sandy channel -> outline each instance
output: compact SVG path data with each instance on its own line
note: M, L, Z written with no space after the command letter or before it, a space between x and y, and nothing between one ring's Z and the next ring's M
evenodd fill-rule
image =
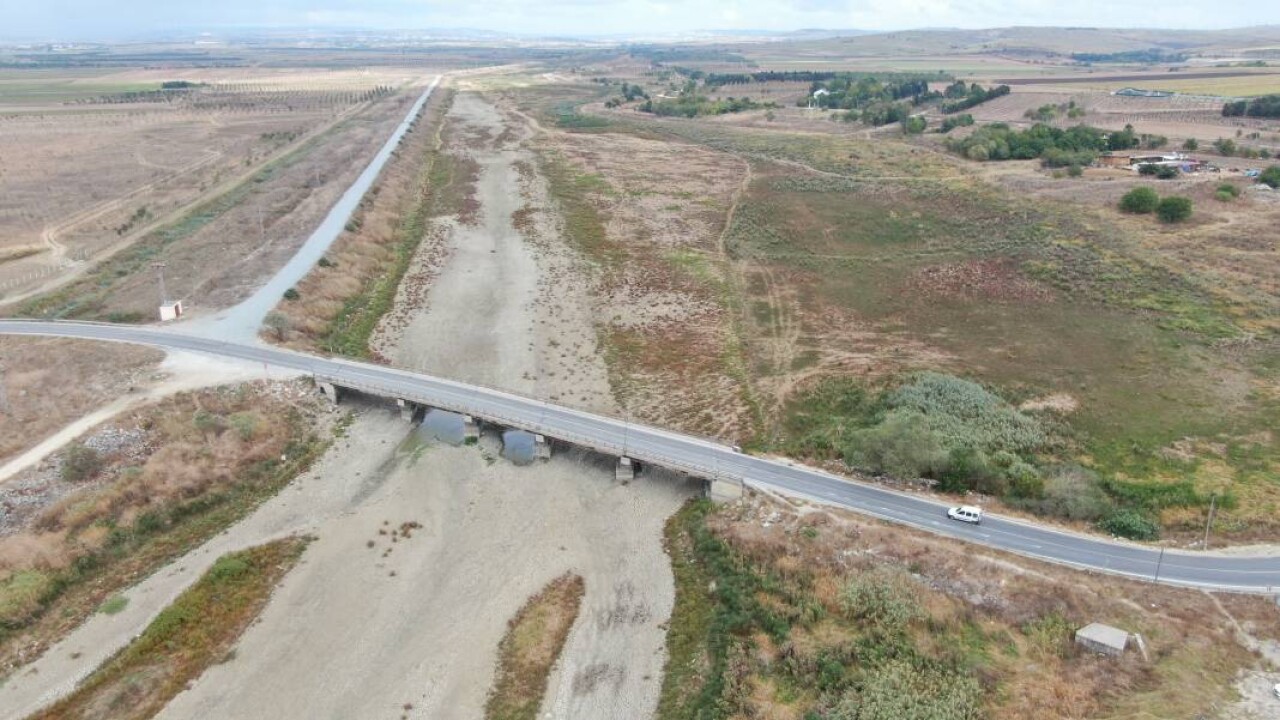
M164 711L162 718L480 718L507 622L530 595L564 571L578 572L587 581L583 608L551 680L542 718L649 717L656 707L665 660L664 629L673 601L673 581L661 539L664 520L698 489L696 482L653 471L626 485L613 480L613 460L562 447L549 462L518 468L501 459L495 434L470 448L423 444L405 427L379 431L333 453L378 454L373 437L395 441L389 456L365 459L367 498L315 526L319 538L241 642L233 660L212 669ZM533 165L523 126L478 95L460 93L449 116L456 142L450 151L468 154L481 168L474 190L479 209L473 226L445 217L437 229L440 245L424 244L420 265L432 265L426 292L402 292L391 315L407 319L379 338L379 351L398 365L601 409L613 409L604 366L596 351L584 282L572 283L575 258L559 241L552 221L515 229L511 213L527 205L548 209L544 185L526 170ZM336 462L304 485L351 483L350 467ZM423 526L393 544L383 533L406 522Z

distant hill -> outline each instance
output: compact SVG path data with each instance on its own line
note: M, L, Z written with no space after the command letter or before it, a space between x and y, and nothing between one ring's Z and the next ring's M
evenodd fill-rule
M1000 53L1067 57L1074 53L1101 54L1158 50L1171 54L1211 55L1233 53L1248 57L1280 57L1280 26L1257 27L1221 30L1177 30L1062 27L1014 27L976 30L954 29L929 29L858 35L805 41L796 45L797 53L808 56L829 54L835 56L880 55L912 55ZM775 55L783 50L778 44L771 44L769 52Z

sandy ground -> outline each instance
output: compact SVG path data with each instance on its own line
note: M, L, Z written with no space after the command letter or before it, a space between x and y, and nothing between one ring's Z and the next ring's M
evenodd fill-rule
M656 707L665 660L664 627L674 600L673 581L660 534L664 521L700 484L653 470L627 485L614 481L612 459L562 447L550 461L520 468L501 460L494 433L472 448L425 444L384 405L364 409L323 461L240 524L128 592L129 606L117 616L97 615L0 690L0 720L20 717L60 694L132 637L220 554L298 531L319 537L236 648L234 658L209 670L162 713L163 718L377 718L480 718L507 622L531 594L565 571L577 572L587 581L583 608L549 684L544 718L647 717ZM398 297L398 313L411 312L401 338L383 334L379 348L401 365L602 408L611 408L606 372L596 352L582 293L565 281L573 257L547 228L516 232L510 216L522 201L541 201L538 178L518 177L515 162L526 157L521 138L465 143L482 168L475 194L481 208L474 228L447 218L449 251L426 294ZM461 127L496 136L506 118L476 96L461 94L454 106ZM386 533L409 521L423 527L394 543Z
M165 711L164 718L369 717L402 713L424 718L481 718L506 623L533 592L567 570L586 580L584 604L550 684L543 716L561 718L646 717L655 709L665 660L663 625L673 604L673 581L660 538L664 519L697 490L696 483L655 472L626 486L613 481L611 460L573 451L560 452L549 462L519 469L498 458L497 441L488 435L480 447L421 446L411 440L367 478L370 499L317 529L319 539L239 646L235 660L214 669ZM402 332L383 332L378 349L401 366L607 408L610 402L604 367L584 333L592 327L559 274L572 259L550 236L515 231L510 216L522 203L511 188L521 187L526 200L541 201L538 179L519 177L514 162L527 158L519 140L492 140L506 120L494 107L466 92L457 97L450 119L481 170L475 193L480 209L474 227L445 218L446 260L435 248L423 247L421 263L433 263L433 280L426 293L403 291L391 316L409 318ZM380 531L408 521L424 525L412 538L393 544Z
M473 195L479 204L476 222L470 225L452 217L437 220L438 243L444 243L445 264L432 270L435 276L424 296L414 292L406 282L388 319L412 313L410 320L397 330L382 329L376 342L381 353L397 366L521 393L598 411L616 412L603 363L599 360L586 282L574 282L576 261L559 239L545 212L532 213L544 221L516 230L512 214L527 208L545 208L548 202L545 185L540 176L520 172L520 167L533 168L534 157L525 145L529 131L523 124L471 93L459 93L448 117L453 129L449 152L470 157L481 168ZM416 264L439 263L439 251L424 247ZM518 137L501 134L509 122ZM411 276L423 269L411 268Z
M376 446L379 462L358 484L369 496L316 528L319 539L279 590L257 624L242 639L233 661L214 667L167 708L160 718L393 718L409 703L412 718L480 718L505 625L529 596L562 572L573 570L588 579L584 610L566 647L562 671L556 676L554 718L642 717L653 709L629 704L661 679L664 633L660 625L670 612L671 578L657 541L663 521L687 495L687 484L657 475L626 486L613 482L609 463L577 453L525 468L496 460L497 447L430 447L421 452L412 440L387 456L387 446ZM378 533L408 521L424 525L411 538L394 543Z

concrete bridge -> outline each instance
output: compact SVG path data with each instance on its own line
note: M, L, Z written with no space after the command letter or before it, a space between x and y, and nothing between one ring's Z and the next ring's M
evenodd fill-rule
M344 387L394 399L404 403L442 409L529 431L619 457L650 463L705 479L713 494L735 495L748 486L852 510L941 535L1082 569L1192 587L1274 594L1280 590L1280 556L1219 555L1164 549L1059 530L1047 526L990 515L977 527L950 522L943 516L947 505L922 495L908 494L854 481L780 459L746 455L723 443L569 408L501 391L371 364L311 356L260 344L232 343L171 330L95 323L0 320L0 333L68 337L142 344L257 362L307 373L335 400Z

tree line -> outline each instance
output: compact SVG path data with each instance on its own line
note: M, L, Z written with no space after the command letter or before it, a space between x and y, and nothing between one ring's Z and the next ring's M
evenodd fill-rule
M1005 123L994 123L977 130L963 139L948 139L947 146L954 152L975 161L1022 159L1040 159L1046 167L1084 166L1092 163L1100 152L1131 149L1140 146L1143 137L1128 124L1123 131L1109 133L1090 126L1080 125L1065 129L1039 123L1026 130L1015 130Z
M964 111L991 100L1001 97L1010 93L1011 89L1008 85L1001 85L986 89L976 83L968 85L962 81L958 81L946 89L943 94L944 100L940 107L942 112L948 114Z
M1249 117L1280 118L1280 95L1266 95L1247 100L1242 100L1225 103L1221 114L1225 117Z

